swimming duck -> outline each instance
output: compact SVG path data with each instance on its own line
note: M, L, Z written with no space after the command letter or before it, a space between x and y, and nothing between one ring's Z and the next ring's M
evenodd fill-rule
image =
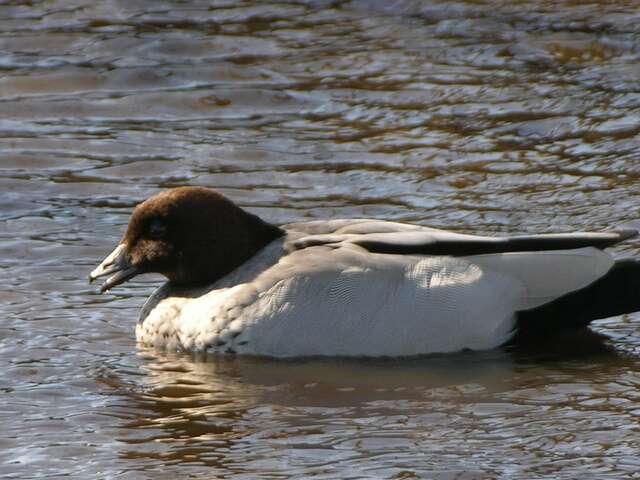
M405 356L496 348L520 336L586 326L592 320L640 310L640 299L635 288L640 277L640 262L634 259L616 260L603 249L637 235L637 230L503 237L465 235L417 225L369 219L318 220L275 226L244 210L212 188L184 187L165 190L135 207L121 242L90 275L90 281L107 275L101 291L108 290L140 274L157 271L169 280L153 293L144 306L135 331L140 344L170 349L279 357L312 356Z

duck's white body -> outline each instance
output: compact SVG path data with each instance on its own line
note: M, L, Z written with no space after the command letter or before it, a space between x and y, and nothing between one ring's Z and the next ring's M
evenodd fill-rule
M516 312L538 306L590 284L607 273L613 264L612 256L602 250L590 247L573 249L500 253L460 256L374 253L362 246L369 241L384 241L388 245L418 244L428 237L448 239L484 239L412 225L370 220L334 220L293 224L284 227L287 235L275 240L231 273L206 288L190 289L166 284L153 294L143 309L136 331L138 341L144 344L173 349L286 357L322 355L329 356L401 356L494 348L508 341L515 329Z

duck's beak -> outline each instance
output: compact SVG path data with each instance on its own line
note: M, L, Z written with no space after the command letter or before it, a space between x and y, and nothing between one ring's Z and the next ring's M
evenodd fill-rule
M97 278L102 277L107 275L111 275L100 288L101 294L112 288L126 281L142 272L139 268L131 264L127 252L127 247L123 242L116 247L114 251L105 258L89 275L89 283L93 282Z

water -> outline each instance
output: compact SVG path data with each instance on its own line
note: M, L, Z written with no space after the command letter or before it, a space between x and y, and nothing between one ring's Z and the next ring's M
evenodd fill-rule
M1 400L0 477L5 478L200 478L569 479L640 478L640 314L596 322L592 333L553 340L530 351L500 351L399 361L272 361L238 358L202 358L142 350L135 345L133 329L138 310L160 278L141 279L101 296L86 281L87 274L118 240L133 205L161 188L185 184L214 186L248 209L274 222L340 217L379 217L477 233L601 230L638 218L640 163L640 11L635 1L582 2L529 0L516 2L338 1L239 2L18 0L0 5L0 273L0 388ZM618 250L621 255L639 253L637 240Z

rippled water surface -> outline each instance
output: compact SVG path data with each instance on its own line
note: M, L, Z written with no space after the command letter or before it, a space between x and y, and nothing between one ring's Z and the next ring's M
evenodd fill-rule
M273 361L237 358L201 358L142 350L135 345L133 327L140 307L160 278L142 279L100 296L86 281L87 273L117 242L133 205L161 188L185 184L215 186L251 211L275 222L334 217L378 217L478 233L599 230L640 217L640 3L632 1L411 1L159 1L18 0L0 3L0 418L0 475L4 478L186 478L601 479L640 478L640 314L596 322L592 333L554 339L530 351L500 351L399 361ZM618 253L638 255L639 243L630 242Z

